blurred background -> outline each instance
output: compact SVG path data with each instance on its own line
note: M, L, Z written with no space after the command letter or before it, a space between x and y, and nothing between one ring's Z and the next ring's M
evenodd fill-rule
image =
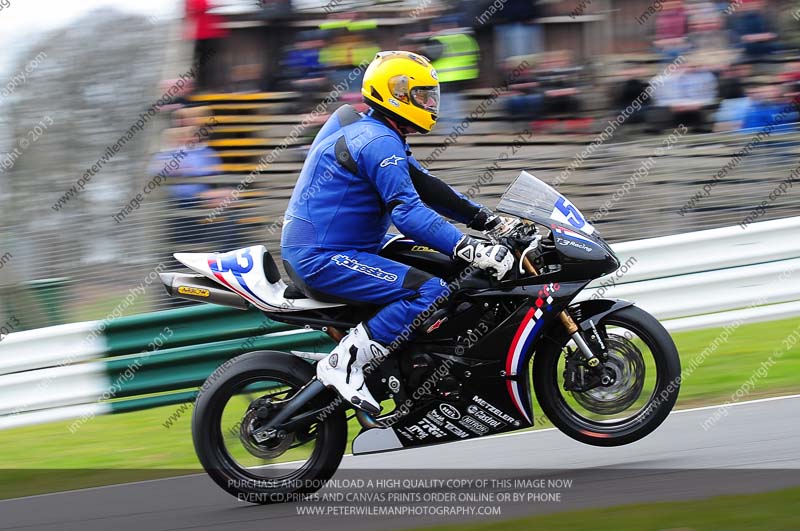
M346 102L363 110L359 89L364 67L379 49L409 49L430 57L442 83L442 118L430 135L409 138L416 156L436 174L490 208L522 168L559 187L612 242L740 224L798 164L797 99L800 76L800 1L736 0L732 2L637 0L288 0L84 1L75 3L3 0L0 6L0 322L4 332L153 311L181 304L167 299L152 272L175 267L171 252L225 250L262 242L277 255L283 212L312 138L331 112ZM800 194L790 191L757 214L758 221L797 215Z

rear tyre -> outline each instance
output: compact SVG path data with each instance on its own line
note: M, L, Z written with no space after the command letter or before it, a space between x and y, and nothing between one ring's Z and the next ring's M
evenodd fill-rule
M248 436L249 430L265 422L263 403L267 399L271 415L316 375L311 364L294 356L280 352L260 351L239 356L218 369L207 380L197 398L192 421L193 441L198 458L209 476L223 489L241 501L263 504L295 501L320 489L336 471L344 453L347 441L347 425L344 410L339 408L300 432L272 442L259 443ZM225 407L236 399L244 400L246 414L235 416L239 423L227 428L232 419ZM325 392L314 404L323 406L333 397Z
M666 419L678 397L681 370L678 352L668 332L655 318L640 308L628 306L604 317L596 326L608 344L620 345L618 358L627 355L632 359L625 361L636 369L629 371L633 379L644 372L640 349L647 349L653 356L650 371L653 384L650 389L644 391L638 380L617 395L620 407L613 403L600 404L601 393L590 391L578 396L574 393L565 397L560 379L562 372L559 362L563 357L569 338L566 333L557 341L549 344L534 356L533 369L533 383L537 399L543 412L558 429L575 440L595 446L620 446L639 440L653 431ZM629 331L636 340L627 346L618 334L605 332L609 329ZM595 414L587 415L579 410L588 405ZM613 356L609 356L608 366L620 365ZM639 395L631 397L631 389ZM622 411L630 411L626 417Z

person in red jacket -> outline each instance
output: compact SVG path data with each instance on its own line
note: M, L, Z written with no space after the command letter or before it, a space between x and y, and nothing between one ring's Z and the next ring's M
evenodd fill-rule
M208 11L213 7L208 0L186 0L185 7L185 24L184 38L195 41L194 62L198 70L196 76L196 87L200 90L219 87L222 82L220 74L221 61L216 57L220 53L222 40L228 35L227 29L223 26L224 18Z

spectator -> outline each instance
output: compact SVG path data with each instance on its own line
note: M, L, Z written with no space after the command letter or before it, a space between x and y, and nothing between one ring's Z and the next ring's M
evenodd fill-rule
M182 80L181 78L165 79L159 83L160 87L159 90L161 94L166 94L176 92L169 102L159 107L158 111L169 114L184 108L200 105L193 102L190 97L195 91L195 83L193 79Z
M460 122L468 112L464 107L464 103L461 92L468 88L479 77L479 62L480 52L478 43L468 29L455 27L451 24L443 23L433 27L434 32L425 45L426 55L430 60L437 73L441 84L440 123Z
M512 120L524 120L528 121L540 118L542 114L542 105L544 98L539 84L536 80L534 66L530 65L517 78L515 83L509 85L509 93L506 99L505 105L505 109ZM511 71L516 65L509 60L506 65L508 71Z
M300 102L313 101L313 95L318 92L330 91L329 83L323 66L320 61L320 51L325 44L319 31L300 32L297 42L285 48L280 63L280 73L278 85L283 90L293 90L301 93ZM307 104L304 108L296 110L300 112L307 112Z
M781 95L780 85L770 85L756 88L751 91L750 105L747 110L742 125L742 129L761 129L774 126L785 126L779 129L786 129L788 124L792 124L798 120L798 112L786 112L788 103Z
M682 0L668 0L662 4L663 8L656 19L655 26L655 36L654 47L662 53L668 60L672 60L682 53L688 50L689 44L687 40L688 22L688 16Z
M198 68L196 84L198 90L207 90L215 88L219 88L227 82L224 75L222 58L220 56L222 49L221 44L229 32L223 26L224 18L209 12L210 8L208 0L186 0L185 7L185 26L184 35L186 39L194 41L194 61Z
M736 43L741 47L746 58L754 63L778 49L776 42L776 35L763 12L764 4L762 0L751 0L740 5L739 9L732 15L731 25Z
M725 51L729 50L729 40L724 25L723 15L713 3L704 1L692 5L689 11L689 34L688 39L693 53L704 53Z
M785 63L783 71L780 76L786 81L790 81L793 82L800 81L800 61L796 57L794 60Z
M736 130L741 128L746 114L751 102L746 92L746 82L750 73L750 65L743 63L736 63L722 70L719 80L719 89L720 105L715 117L714 131L721 131Z
M579 77L581 69L572 65L570 54L566 49L548 53L536 76L543 98L544 111L549 114L574 116L580 112L580 102L578 96Z
M735 63L721 70L719 78L719 98L723 100L742 98L746 96L745 91L745 83L751 72L750 66L745 63Z
M620 72L619 78L620 80L612 92L611 97L612 106L615 114L619 113L630 106L632 102L644 94L649 84L646 80L647 79L648 69L643 67L633 67ZM650 102L649 99L645 99L640 111L634 108L634 112L627 119L627 123L639 123L643 121L646 114L646 109Z
M800 53L800 4L797 2L788 2L784 8L780 13L779 18L779 32L781 42L786 49L795 53Z
M674 73L665 80L661 86L657 87L654 96L654 102L648 112L648 125L650 130L660 131L667 127L683 124L697 131L707 131L707 120L706 113L715 105L717 96L717 80L713 73L704 66L695 58L680 66L680 70Z
M216 218L213 223L205 223L205 212L199 213L195 209L220 207L231 194L231 188L217 187L211 183L171 182L175 180L182 181L218 174L221 161L215 150L208 146L203 135L203 126L208 127L210 115L206 108L196 107L179 110L175 114L176 127L165 131L165 149L155 156L149 173L156 175L163 171L166 177L168 198L178 209L169 221L171 240L176 247L190 245L194 247L212 246L216 249L234 248L240 237L229 212Z
M783 71L779 74L778 79L784 86L787 96L791 98L797 95L800 90L800 61L793 61L791 62L785 63Z
M358 77L352 78L352 74L358 65L371 61L380 49L372 39L367 35L368 30L374 28L374 22L366 21L345 22L332 28L332 36L329 40L330 44L326 45L320 50L319 61L326 69L326 73L332 85L345 84L350 92L358 92L363 74L363 69Z
M497 0L489 0L481 3L483 10L474 18L476 26L480 27L487 23L492 23L496 24L493 28L496 64L504 64L506 60L512 57L525 56L540 52L544 49L542 25L532 22L538 15L535 0L507 0L502 4L503 9L493 14L490 8Z

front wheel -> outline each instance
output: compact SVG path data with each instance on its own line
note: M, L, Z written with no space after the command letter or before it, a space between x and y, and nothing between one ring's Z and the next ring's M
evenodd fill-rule
M590 344L605 346L602 367L602 376L593 382L588 367L582 366L583 361L577 348L566 334L536 353L533 363L533 381L536 397L543 412L557 428L570 437L584 443L597 446L618 446L637 441L652 432L666 419L677 399L680 383L680 360L675 344L666 329L652 316L640 308L628 306L604 317L588 335L599 334L600 340L593 340Z
M342 458L347 442L347 425L344 411L340 408L295 430L261 442L254 438L253 431L267 423L296 392L313 379L315 372L311 364L292 355L278 352L261 351L245 354L231 360L212 374L203 386L196 401L192 422L192 435L197 456L210 477L222 488L242 501L265 504L298 500L322 487L335 472ZM331 399L327 393L319 397L318 401Z

